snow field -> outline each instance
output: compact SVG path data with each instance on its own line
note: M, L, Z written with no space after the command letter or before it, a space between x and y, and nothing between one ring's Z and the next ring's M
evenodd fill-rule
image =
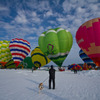
M66 70L67 71L62 72L56 71L56 86L55 90L51 89L49 91L48 86L48 75L49 77L48 71L42 70L37 70L32 73L32 71L30 70L17 70L11 69L13 70L0 69L0 100L100 100L100 71L98 70L80 71L76 74L74 74L74 72ZM46 78L47 80L42 84L44 84L44 88L39 95L38 91L39 91L38 87L39 83L43 82Z

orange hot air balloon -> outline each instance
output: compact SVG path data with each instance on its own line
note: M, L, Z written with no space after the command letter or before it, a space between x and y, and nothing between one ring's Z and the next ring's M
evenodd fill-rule
M97 66L100 66L100 17L98 18L92 19L86 22L80 26L76 33L76 40L80 48L92 59Z

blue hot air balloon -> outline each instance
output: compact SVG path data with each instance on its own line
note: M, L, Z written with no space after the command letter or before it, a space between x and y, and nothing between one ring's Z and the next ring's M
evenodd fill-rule
M79 54L80 57L84 62L85 63L93 65L95 65L95 63L84 53L82 49L80 49Z

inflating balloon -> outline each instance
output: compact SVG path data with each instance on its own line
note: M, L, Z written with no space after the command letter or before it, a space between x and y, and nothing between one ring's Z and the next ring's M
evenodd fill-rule
M64 29L60 28L55 28L57 29L51 29L47 31L42 33L39 38L38 43L42 52L55 63L56 63L60 68L63 62L67 56L71 48L73 43L73 39L71 33L68 31Z
M29 69L33 69L31 68L35 65L32 63L32 61L31 57L26 57L23 61L22 63L24 68Z
M100 66L100 18L97 18L90 20L81 25L76 33L76 40L79 46L86 54L87 55L92 59L97 66Z
M9 45L10 41L2 40L4 41L0 41L0 63L4 65L3 66L12 58L11 53L9 47Z
M49 63L50 61L50 59L44 55L44 53L39 49L41 48L37 47L31 52L31 57L33 65L34 63L35 69L36 69L41 67Z
M83 66L83 70L91 70L92 68L92 66L87 64L88 63L84 63Z
M16 39L12 39L9 46L12 56L13 59L16 65L16 68L18 66L21 61L23 61L23 60L30 52L30 47L31 49L30 44L28 41L22 39L14 38Z
M13 60L12 59L10 60L5 64L5 68L10 69L16 68L16 66Z
M82 49L79 51L79 55L80 57L84 62L85 63L95 65L93 61L94 60L92 60L84 53Z
M80 65L76 64L73 64L67 68L70 70L74 70L74 69L78 70L82 70L83 69Z

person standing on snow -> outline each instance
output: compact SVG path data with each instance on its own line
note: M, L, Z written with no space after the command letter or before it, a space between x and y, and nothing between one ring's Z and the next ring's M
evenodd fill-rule
M51 67L49 71L49 89L51 89L51 80L53 83L53 89L55 89L55 68L54 70L53 65L51 65Z
M32 72L33 74L34 67L32 67Z

